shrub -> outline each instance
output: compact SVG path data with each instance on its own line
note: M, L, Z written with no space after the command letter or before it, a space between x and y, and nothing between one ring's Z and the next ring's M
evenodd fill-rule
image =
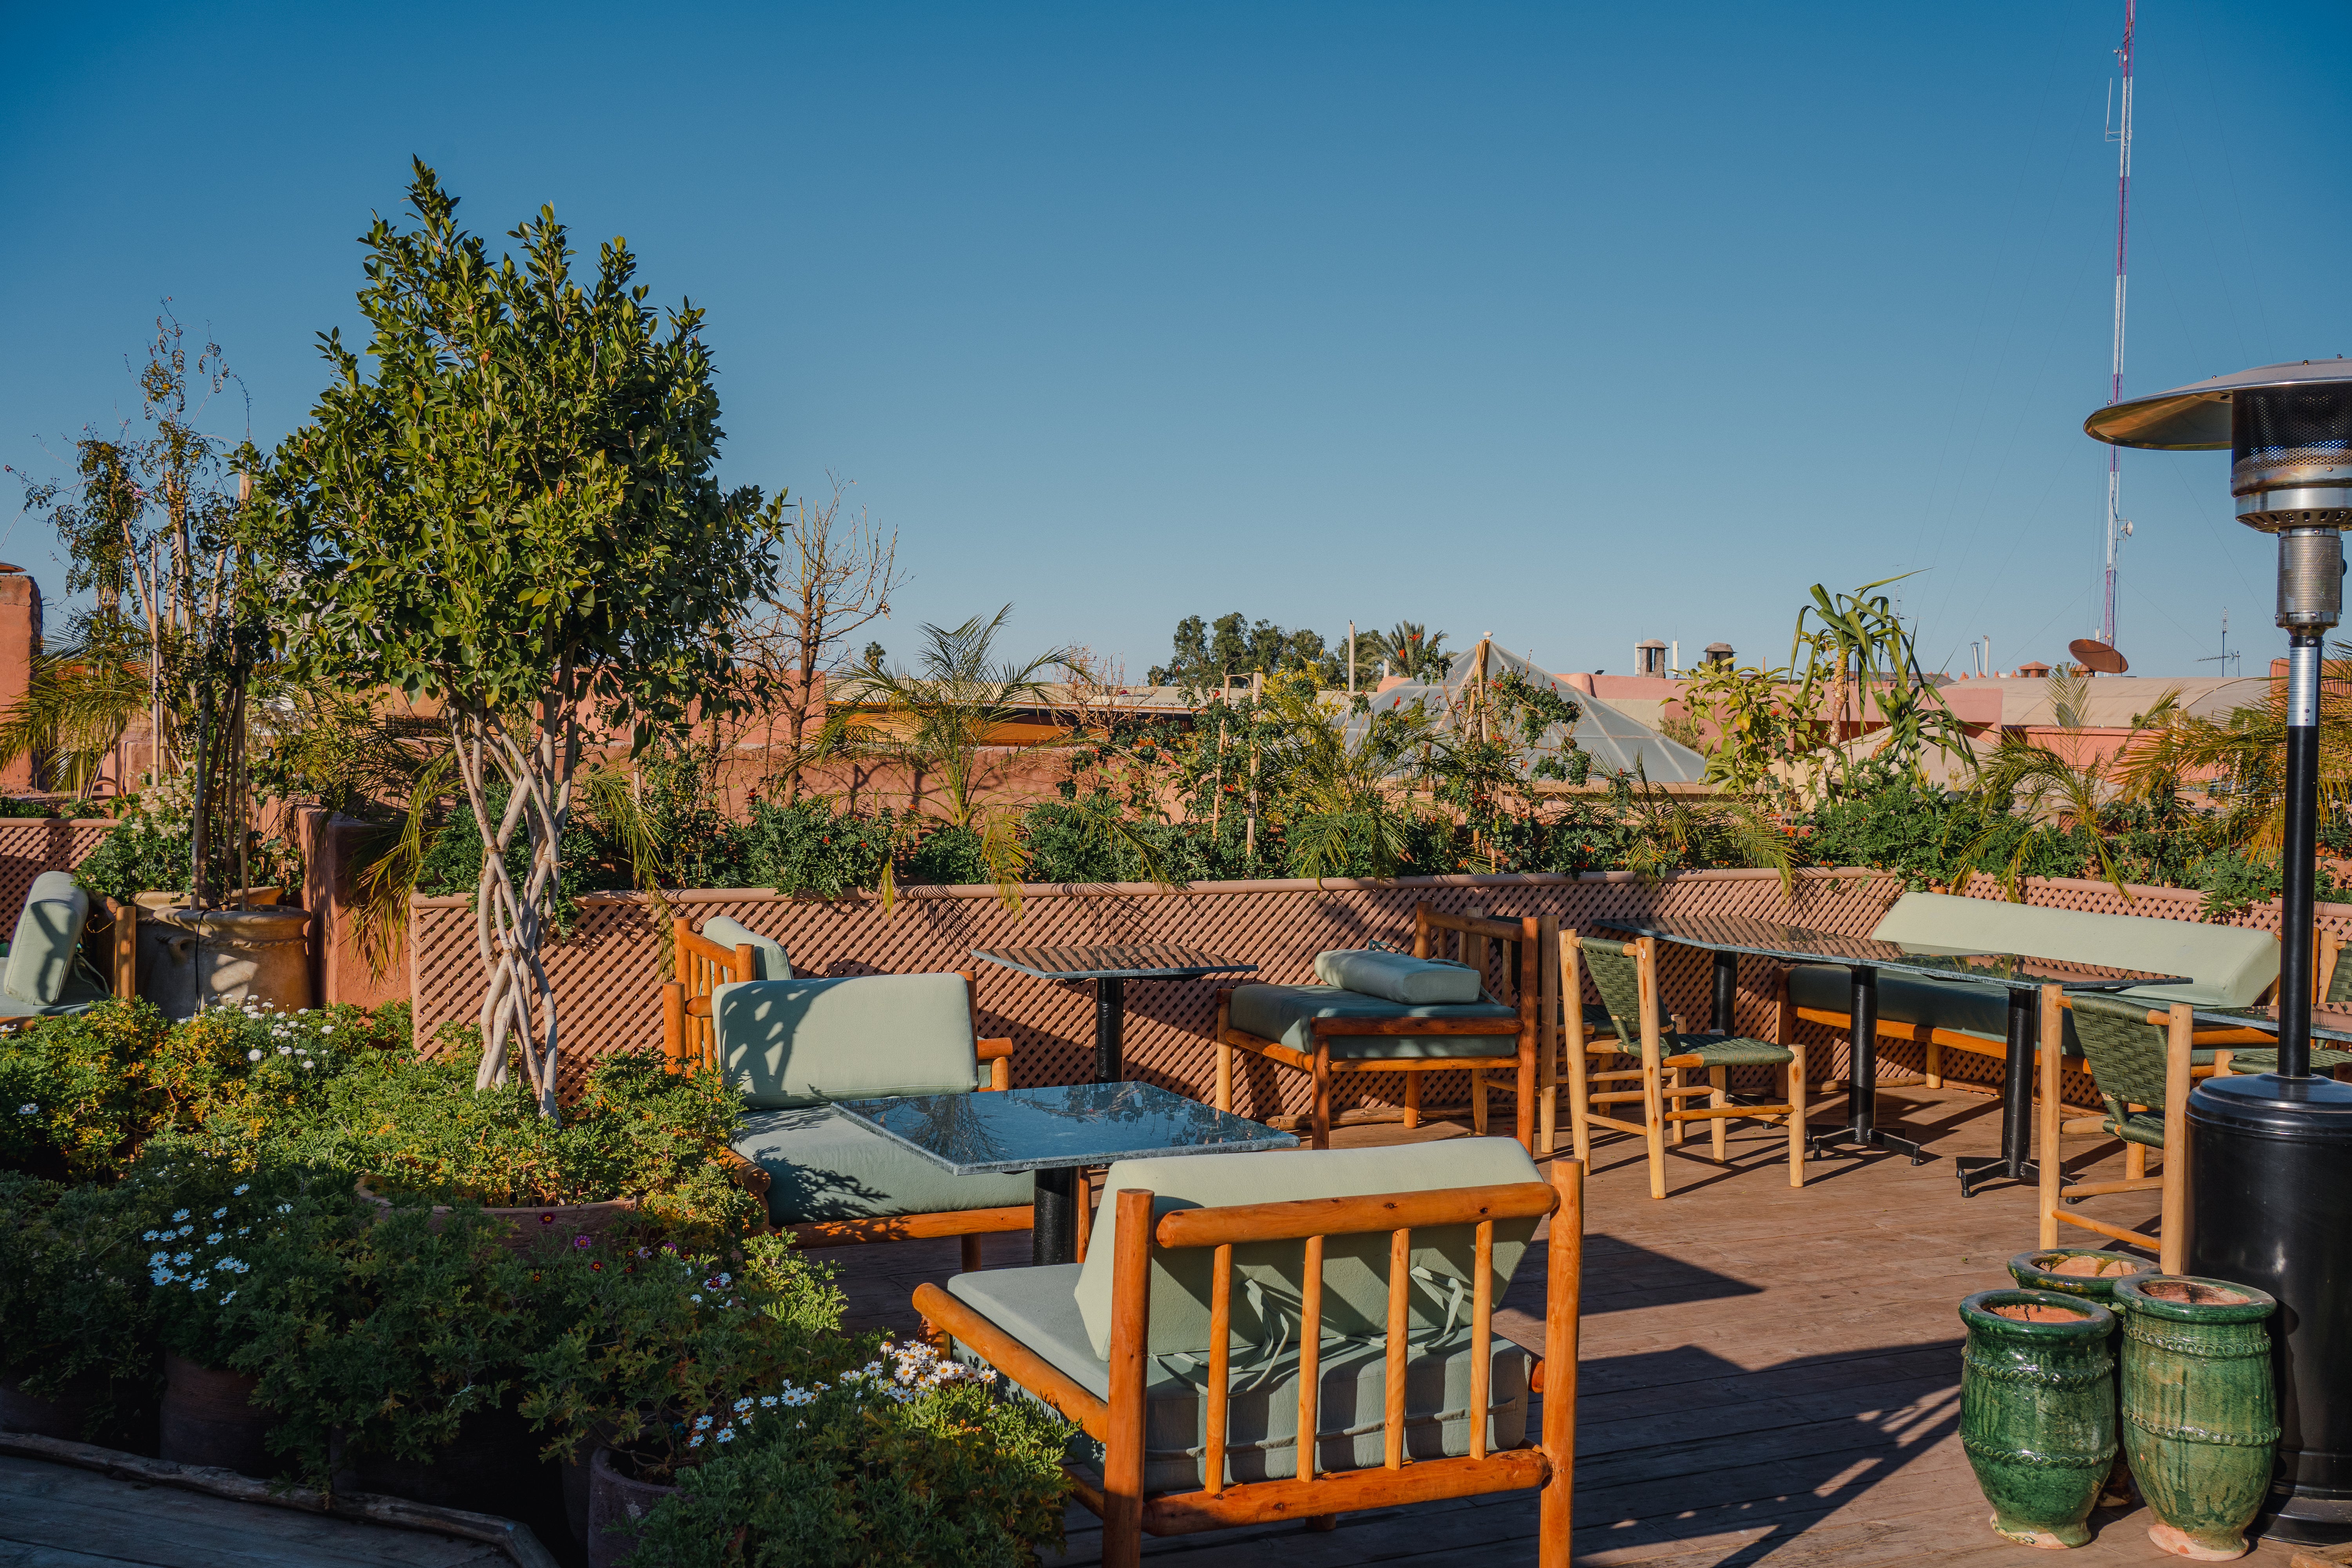
M789 805L755 800L742 834L744 886L771 887L782 894L806 893L827 899L877 888L891 856L898 823L889 811L872 815L835 811L824 802L811 799Z
M0 1163L46 1176L83 1180L113 1176L158 1122L162 1101L148 1075L146 1064L171 1027L159 1011L145 1002L109 1002L74 1016L45 1020L0 1039Z
M734 1434L722 1455L680 1475L680 1490L653 1510L639 1535L632 1564L702 1568L741 1563L762 1568L870 1568L954 1563L977 1568L1028 1568L1040 1546L1059 1547L1068 1483L1059 1465L1074 1428L1032 1404L995 1396L992 1372L972 1376L933 1357L924 1345L882 1342L874 1360L839 1378L761 1395L705 1431Z
M19 1173L0 1172L0 1375L18 1380L25 1394L52 1398L88 1380L102 1389L85 1424L85 1436L114 1436L155 1391L151 1306L142 1278L142 1231L153 1232L149 1193L141 1184L63 1185Z

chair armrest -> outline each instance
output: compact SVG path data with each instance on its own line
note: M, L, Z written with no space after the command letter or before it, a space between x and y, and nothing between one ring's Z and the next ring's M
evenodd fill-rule
M976 1045L976 1057L979 1061L991 1064L989 1090L1002 1091L1009 1089L1010 1059L1013 1050L1013 1041L1009 1037L977 1040Z
M771 1173L731 1147L723 1147L718 1153L718 1163L735 1184L764 1203L772 1184Z

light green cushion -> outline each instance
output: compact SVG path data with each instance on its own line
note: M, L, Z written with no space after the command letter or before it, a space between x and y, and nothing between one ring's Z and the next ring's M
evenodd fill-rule
M83 973L70 976L58 1001L48 1004L28 1003L0 992L0 1019L65 1016L84 1013L107 999L111 993Z
M1321 984L1401 1004L1469 1004L1482 1001L1480 976L1466 966L1418 958L1409 954L1367 950L1336 950L1318 954L1312 971Z
M1405 1005L1328 985L1288 986L1249 984L1233 990L1228 1017L1234 1027L1311 1055L1315 1048L1309 1020L1318 1017L1370 1017L1494 1018L1500 1032L1494 1036L1333 1037L1330 1045L1333 1057L1358 1059L1382 1058L1415 1058L1475 1056L1510 1057L1517 1050L1518 1015L1513 1008L1487 1001L1464 1005Z
M761 1166L771 1176L768 1202L772 1222L782 1226L814 1220L858 1219L1026 1205L1034 1201L1034 1182L1028 1173L958 1176L827 1106L819 1105L751 1112L740 1121L733 1149Z
M2079 911L1956 896L1916 892L1905 894L1873 930L1873 937L1927 951L2010 952L2189 976L2190 984L2134 988L2124 994L2163 1005L2181 1000L2200 1005L2243 1006L2252 1005L2278 977L2280 944L2261 931L2190 921Z
M61 1001L89 916L89 894L63 871L47 871L35 878L17 923L0 980L0 990L17 1002L45 1008Z
M786 950L773 939L754 931L728 917L719 916L707 921L698 934L717 945L730 948L748 944L755 949L755 973L744 978L764 980L787 980L794 977Z
M971 1091L980 1082L968 988L961 974L936 973L744 982L718 986L711 997L716 1037L726 1077L752 1110L882 1096Z
M1083 1265L986 1270L953 1276L948 1289L1100 1399L1108 1396L1108 1364L1092 1350L1072 1289ZM1326 1338L1318 1348L1318 1468L1334 1469L1376 1467L1384 1459L1384 1341L1373 1337ZM1236 1355L1228 1406L1228 1479L1235 1484L1295 1476L1298 1379L1296 1345L1261 1366ZM1144 1487L1152 1493L1189 1489L1203 1483L1205 1361L1188 1355L1153 1356L1147 1363ZM1407 1360L1405 1452L1416 1460L1468 1454L1471 1357L1465 1312L1449 1334L1417 1339ZM1528 1355L1498 1335L1491 1342L1489 1451L1517 1447L1527 1437ZM1069 1458L1099 1472L1102 1446L1079 1433ZM977 1365L981 1358L960 1344L958 1357Z
M1878 1019L1947 1029L2001 1043L2007 1039L2007 991L2002 987L1979 982L1947 982L1881 971L1878 976ZM1843 965L1806 964L1792 966L1788 973L1791 1005L1844 1014L1851 1006L1851 973Z
M1155 1215L1174 1209L1484 1186L1543 1180L1528 1153L1511 1138L1472 1138L1387 1148L1193 1155L1118 1162L1110 1167L1076 1294L1094 1353L1107 1356L1109 1342L1111 1276L1118 1227L1116 1194L1133 1187L1153 1192ZM1271 1242L1236 1246L1231 1324L1235 1346L1270 1344L1295 1329L1302 1279L1303 1243ZM1150 1348L1154 1353L1205 1352L1209 1335L1213 1250L1155 1250L1150 1306ZM1328 1333L1380 1333L1387 1321L1387 1233L1331 1237L1327 1245L1322 1321ZM1426 1328L1465 1314L1473 1279L1475 1227L1460 1225L1413 1233L1412 1323ZM1495 1228L1493 1300L1499 1301L1536 1224L1532 1219L1497 1223Z

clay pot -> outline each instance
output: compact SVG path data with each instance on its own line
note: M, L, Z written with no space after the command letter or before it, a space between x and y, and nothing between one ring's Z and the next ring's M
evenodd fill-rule
M561 1488L567 1528L574 1542L583 1546L587 1543L593 1461L614 1433L613 1423L599 1420L575 1458L561 1462Z
M517 1251L525 1251L538 1245L541 1237L550 1236L567 1240L579 1236L593 1237L636 1215L638 1200L625 1197L588 1204L537 1206L489 1207L483 1211L490 1219L507 1227L506 1245ZM387 1215L393 1204L374 1193L365 1178L357 1184L357 1195ZM433 1209L433 1227L437 1231L451 1208L437 1204Z
M267 908L194 910L183 908L143 911L138 925L137 979L139 993L174 1021L217 1004L260 1000L287 1011L307 1008L310 1003L308 945L310 913L298 909Z
M106 1394L105 1383L95 1375L73 1379L57 1396L40 1397L21 1393L19 1377L0 1378L0 1429L78 1442L89 1441L90 1416Z
M2265 1323L2277 1303L2262 1290L2221 1280L2158 1275L2118 1281L2115 1295L2124 1318L2123 1435L2135 1473L2158 1523L2149 1529L2150 1540L2164 1551L2200 1561L2229 1561L2249 1550L2243 1534L2268 1493L2280 1427L2276 1413L2270 1342Z
M598 1448L589 1466L591 1480L586 1547L589 1568L617 1568L635 1548L635 1530L656 1505L678 1489L674 1486L648 1483L630 1479L614 1467L611 1449Z
M165 1354L165 1384L159 1414L159 1457L184 1465L225 1468L253 1477L268 1478L280 1468L268 1453L266 1438L274 1419L270 1411L251 1402L257 1380L250 1374L205 1368L180 1355Z
M2085 1524L2117 1452L2109 1340L2115 1318L2106 1309L2082 1298L2041 1291L2000 1289L1970 1295L1958 1307L1967 1330L1960 1421L1962 1445L1987 1500L1993 1504L1992 1528L2009 1541L2051 1550L2084 1545L2091 1539Z
M2063 1247L2026 1251L2010 1258L2007 1269L2021 1289L2047 1290L2083 1297L2116 1311L2115 1287L2119 1279L2154 1274L2158 1267L2154 1261L2105 1249L2087 1247ZM2126 1448L2120 1449L2100 1496L2100 1505L2122 1509L2131 1507L2133 1484ZM2116 1363L2114 1377L2118 1411L2121 1406L2122 1351L2119 1338L2108 1346Z
M382 1494L431 1505L513 1517L537 1487L539 1439L514 1410L478 1411L463 1419L456 1439L428 1462L347 1450L339 1435L330 1454L337 1489Z

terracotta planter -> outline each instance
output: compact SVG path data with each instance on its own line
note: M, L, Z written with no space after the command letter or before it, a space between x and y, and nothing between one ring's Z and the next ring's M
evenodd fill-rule
M2116 1313L2115 1287L2119 1279L2156 1273L2156 1262L2109 1250L2087 1247L2063 1247L2023 1252L2009 1259L2008 1270L2021 1289L2051 1290L2092 1300ZM2133 1500L2127 1446L2118 1452L2099 1500L2103 1506L2128 1508ZM2117 1410L2121 1408L2122 1352L2120 1337L2111 1337L2109 1351L2115 1361L2114 1381ZM2118 1311L2116 1334L2120 1334L2120 1315Z
M574 1542L584 1547L587 1542L593 1462L613 1433L611 1422L595 1422L593 1433L574 1459L562 1462L561 1485L566 1526Z
M588 1204L537 1206L488 1207L484 1214L507 1227L506 1243L519 1252L537 1245L541 1236L551 1236L565 1239L580 1236L593 1237L636 1215L639 1206L636 1199L626 1197ZM394 1205L374 1193L364 1178L357 1185L358 1195L386 1214ZM433 1226L437 1230L451 1208L437 1205L433 1208Z
M57 1395L44 1398L24 1394L19 1389L20 1378L0 1378L0 1429L79 1442L89 1440L89 1421L95 1407L103 1400L106 1391L104 1383L94 1376L76 1378Z
M337 1489L383 1494L431 1505L512 1517L520 1512L537 1479L538 1437L516 1412L501 1409L477 1412L462 1420L457 1438L428 1462L347 1450L339 1438L331 1456Z
M2091 1539L2085 1523L2117 1452L2110 1342L2114 1314L2089 1300L2051 1292L2001 1289L1970 1295L1958 1307L1967 1330L1960 1422L1962 1445L1987 1500L1993 1504L1992 1528L2006 1539L2042 1549L2082 1546Z
M2168 1275L2119 1281L2115 1293L2124 1317L2124 1437L2138 1483L2158 1521L2149 1531L2150 1541L2167 1552L2201 1561L2228 1561L2246 1552L2245 1531L2269 1490L2279 1429L2266 1321L2277 1305L2265 1292L2225 1281Z
M159 1415L159 1458L180 1464L228 1469L254 1477L269 1478L280 1468L268 1453L266 1438L274 1418L268 1410L251 1402L257 1380L250 1374L205 1368L180 1355L166 1353L165 1382Z
M136 970L139 993L173 1019L183 1019L216 1004L260 1000L289 1012L310 1005L308 949L310 914L299 909L268 908L195 910L183 908L144 911L138 924Z
M589 1568L618 1568L635 1549L636 1529L658 1503L677 1490L677 1487L634 1480L614 1467L611 1449L598 1448L590 1465L591 1480L586 1548Z

